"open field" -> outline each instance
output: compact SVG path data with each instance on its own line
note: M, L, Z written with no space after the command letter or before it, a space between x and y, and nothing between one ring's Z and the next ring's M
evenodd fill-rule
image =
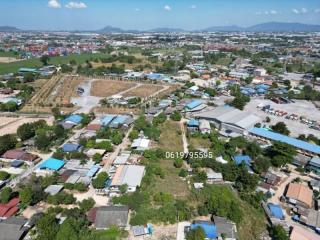
M11 73L11 72L15 73L17 72L19 68L26 67L35 68L43 66L39 58L33 58L31 59L23 60L15 62L7 63L0 63L0 74ZM83 54L71 54L67 56L50 57L49 64L56 64L54 65L62 64L66 64L70 62L71 60L75 60L78 64L82 64L86 62L88 60L90 60L94 58L104 57L106 55L98 53L96 54L85 53Z
M182 152L183 150L183 145L180 127L178 122L176 122L169 120L171 121L166 121L161 127L161 133L159 143L159 147L166 151L175 152Z
M188 139L189 143L189 145L191 145L195 148L209 148L211 145L211 143L209 139L208 138L196 137L192 137Z
M133 96L139 97L143 99L144 98L148 97L154 94L162 89L164 89L163 86L151 84L144 84L142 85L137 87L133 89L128 91L124 94L123 95L124 97Z
M91 90L91 94L92 96L101 97L108 97L119 93L127 90L136 86L137 84L132 82L118 81L108 80L104 80L100 79L102 80L97 80L92 83Z
M182 199L186 199L189 195L190 193L187 182L183 180L179 177L180 168L175 168L173 164L173 160L160 160L159 164L164 171L165 172L165 176L162 180L161 178L157 179L157 181L155 185L155 189L157 189L157 192L163 192L172 194L175 198Z
M10 117L0 117L0 123L1 121L0 130L0 136L7 134L15 134L19 126L23 125L22 124L35 122L39 120L44 120L50 125L52 125L53 121L53 118L34 118L20 117L16 118Z
M274 125L278 122L284 122L287 126L291 133L290 133L293 137L297 137L301 134L305 134L307 135L312 134L319 138L320 136L320 131L315 130L310 128L306 125L302 123L298 120L290 120L283 117L268 114L263 111L259 108L256 107L261 103L265 105L271 104L270 105L273 109L278 110L284 111L288 113L288 115L292 114L296 114L299 116L303 116L309 119L315 120L320 122L320 111L315 107L313 103L309 101L299 100L295 100L295 103L283 104L277 104L270 100L262 99L251 99L251 101L246 105L245 110L249 112L253 113L258 116L263 120L265 120L267 116L271 119L270 125Z

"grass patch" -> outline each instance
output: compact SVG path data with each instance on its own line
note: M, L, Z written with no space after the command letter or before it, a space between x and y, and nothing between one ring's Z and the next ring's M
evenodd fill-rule
M196 137L192 137L188 139L189 141L189 145L193 146L195 148L209 148L211 147L211 143L209 139L208 138Z
M42 64L39 58L33 58L31 59L25 60L9 63L0 63L0 74L10 73L14 73L18 72L19 68L25 67L28 68L37 68L42 66ZM84 54L71 54L67 56L51 57L49 61L49 64L57 65L60 64L68 64L71 60L75 60L78 64L82 64L89 60L96 58L103 57L106 55L100 53L94 54L86 53Z
M164 150L166 151L175 152L182 152L183 150L183 145L181 133L181 129L179 124L180 123L169 120L164 123L160 128L161 132L159 143L159 147Z
M165 177L163 179L159 178L156 181L154 189L156 189L156 192L163 192L172 194L175 198L180 199L185 199L188 197L189 193L189 189L186 181L183 181L178 175L180 171L180 168L175 168L173 165L173 160L160 160L159 164L162 169L163 169L165 173Z

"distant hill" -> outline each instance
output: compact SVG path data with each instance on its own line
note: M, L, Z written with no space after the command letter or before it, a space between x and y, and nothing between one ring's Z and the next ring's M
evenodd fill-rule
M0 26L0 32L14 32L21 31L21 30L15 27L9 26Z
M149 30L146 32L162 33L168 33L173 32L177 33L182 32L187 32L189 31L179 28L156 28L154 29Z
M104 27L104 28L97 31L97 32L104 33L121 33L125 32L123 29L115 27L109 26L108 26Z
M240 27L235 25L230 25L232 26L216 26L210 27L202 30L200 31L209 32L230 32L245 31L245 28Z
M209 32L234 32L239 31L260 32L313 32L320 31L320 25L316 25L297 23L272 22L266 22L268 23L264 23L251 26L246 28L233 25L234 26L220 26L210 27L202 30L200 31Z
M259 24L246 28L247 30L252 31L263 32L261 31L268 32L272 31L275 32L311 32L320 31L320 25L315 25L299 23L293 23L275 22L267 22L269 23L265 23Z

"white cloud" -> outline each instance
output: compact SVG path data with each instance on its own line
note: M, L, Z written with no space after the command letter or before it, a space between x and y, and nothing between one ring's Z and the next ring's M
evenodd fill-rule
M61 4L56 0L49 0L48 3L48 7L53 8L61 8Z
M190 9L196 9L198 7L196 5L192 5L191 4Z
M271 10L270 13L272 15L277 15L279 13L275 10Z
M138 12L141 10L139 8L135 8L135 11Z
M264 13L265 15L269 15L269 11L264 11Z
M169 11L173 10L172 9L169 5L165 5L164 8L164 10Z
M67 8L72 9L80 9L87 8L87 5L85 3L81 2L70 2L64 6Z
M294 8L292 10L293 13L298 14L305 14L309 11L305 8L298 9Z
M316 13L320 13L320 9L315 9L314 12Z

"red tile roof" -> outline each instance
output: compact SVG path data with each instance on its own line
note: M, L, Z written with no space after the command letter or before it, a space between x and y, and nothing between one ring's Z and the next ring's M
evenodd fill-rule
M19 204L20 200L19 198L13 198L6 204L0 204L0 217L5 217L7 218L13 216L19 210L17 206Z

